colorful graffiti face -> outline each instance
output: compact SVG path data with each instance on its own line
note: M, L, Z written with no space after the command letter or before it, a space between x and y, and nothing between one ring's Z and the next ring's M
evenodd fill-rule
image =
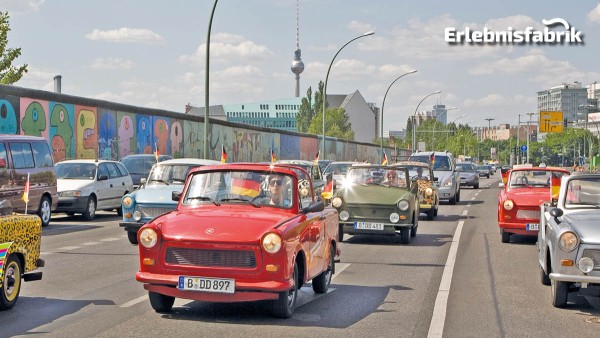
M163 119L155 119L154 130L154 136L156 145L161 153L165 153L168 149L168 144L169 138L168 127L167 122Z
M52 138L51 143L51 144L53 151L53 158L55 162L55 163L60 161L66 158L65 150L65 146L63 138L57 135L56 135Z
M152 153L153 146L152 141L152 130L150 121L150 117L137 115L137 131L136 135L137 147L137 153Z
M38 101L34 101L29 104L25 110L25 114L21 122L21 127L25 135L38 136L42 136L42 131L46 130L47 126L46 116L46 112L42 104Z
M82 108L78 110L78 116L76 126L76 146L77 144L76 153L76 158L86 158L90 159L96 158L96 153L98 145L96 130L96 115L95 111L88 108Z
M134 135L134 127L132 119L130 115L123 115L120 122L118 130L119 142L119 153L121 158L127 155L134 154L131 150L131 142Z
M116 121L115 112L111 111L101 110L99 115L98 134L98 152L99 158L106 159L117 158L117 144Z
M171 127L170 137L171 145L171 153L174 158L183 157L183 136L182 127L180 122L174 122Z
M17 134L17 118L16 113L12 105L9 101L5 100L0 100L0 134Z
M69 119L69 111L65 105L59 104L55 104L51 110L51 114L50 121L51 126L55 128L52 138L54 143L54 137L59 137L63 139L65 157L72 158L74 154L73 151L73 142L74 136L73 127ZM57 160L55 157L55 161Z

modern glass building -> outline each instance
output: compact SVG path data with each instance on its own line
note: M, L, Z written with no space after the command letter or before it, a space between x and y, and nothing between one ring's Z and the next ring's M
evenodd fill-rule
M223 109L227 122L242 123L256 126L274 128L289 131L296 131L296 117L300 108L302 98L298 97L293 98L259 102L253 103L246 103L230 105L224 105Z

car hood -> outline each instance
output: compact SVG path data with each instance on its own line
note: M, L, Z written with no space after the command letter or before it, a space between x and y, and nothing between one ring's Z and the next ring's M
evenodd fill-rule
M600 243L600 226L597 221L598 215L598 209L594 210L584 210L573 212L566 214L562 217L563 221L572 226L580 236L583 243Z
M409 199L412 194L408 190L400 188L391 187L376 185L369 185L365 186L357 184L339 191L339 195L344 201L344 203L359 204L375 204L386 205L395 204L402 199Z
M475 176L479 173L475 172L460 172L459 174L461 178L466 178Z
M512 189L508 197L510 199L518 206L538 206L543 203L549 201L551 197L549 188L521 188L517 189Z
M452 177L453 173L452 171L434 171L434 176L438 178L438 184L440 185L446 180Z
M214 241L246 243L251 242L257 243L266 232L290 218L290 213L272 208L255 208L250 213L247 207L242 208L238 206L222 205L220 206L209 206L205 208L199 208L192 210L170 212L154 220L153 223L162 223L161 232L165 239L171 241L181 239L188 241Z
M172 191L181 192L183 189L183 185L178 184L164 185L156 185L147 185L142 188L135 191L130 194L134 196L136 204L149 204L153 203L168 204L177 204L178 202L172 200Z
M57 179L57 192L69 191L74 190L82 190L90 188L95 184L95 180L72 179Z

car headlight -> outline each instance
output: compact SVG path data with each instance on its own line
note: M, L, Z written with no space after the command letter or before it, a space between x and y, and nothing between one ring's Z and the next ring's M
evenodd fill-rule
M559 244L561 248L565 251L571 251L575 249L578 246L579 242L577 235L570 231L569 231L562 233L559 239Z
M339 197L334 197L332 201L332 203L333 207L338 208L342 205L342 199Z
M396 213L392 213L389 218L392 223L396 223L398 222L400 218L398 214Z
M131 206L133 203L133 199L129 196L125 196L123 199L122 204L127 208L131 207Z
M578 263L578 266L581 271L585 273L588 273L592 271L594 267L594 262L591 258L587 257L584 257L580 259Z
M139 243L145 247L146 248L151 248L155 246L157 242L158 236L155 230L151 228L144 228L139 235Z
M512 200L508 199L504 201L503 206L505 210L512 210L514 207L514 202Z
M410 205L408 201L406 200L402 200L398 202L398 208L402 211L407 211Z
M348 212L344 210L339 213L339 216L340 220L345 221L349 219L349 214Z
M450 177L446 179L442 182L442 186L447 187L448 187L452 186L453 180L452 182L452 177Z
M282 239L281 238L278 234L274 233L270 233L265 236L264 236L262 241L262 245L265 250L266 251L272 254L273 254L279 251L281 247L282 243Z
M142 217L142 215L140 211L139 210L136 210L135 212L134 210L133 217L135 221L140 221Z
M433 189L431 188L426 188L425 193L426 196L431 196L433 193Z
M81 191L73 190L69 190L67 191L63 191L58 193L59 196L62 197L77 197L81 196Z

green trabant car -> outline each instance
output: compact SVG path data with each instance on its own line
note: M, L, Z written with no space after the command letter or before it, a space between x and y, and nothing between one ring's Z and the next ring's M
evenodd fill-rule
M394 166L405 168L409 170L409 176L412 182L417 184L418 191L417 196L419 203L420 212L427 214L427 219L432 220L437 216L439 207L439 193L432 167L427 163L412 161L402 161L394 164Z
M42 272L31 272L44 265L44 261L40 258L41 230L42 222L40 217L36 215L30 215L12 214L12 207L5 207L4 201L0 201L0 311L12 308L18 299L22 283L22 281L27 281L40 280L42 277Z
M343 240L343 234L365 234L394 236L399 235L403 244L408 244L411 237L416 236L418 226L419 204L416 195L416 184L411 183L407 168L376 165L360 164L350 167L342 184L338 184L331 204L338 210L340 221L340 240Z

